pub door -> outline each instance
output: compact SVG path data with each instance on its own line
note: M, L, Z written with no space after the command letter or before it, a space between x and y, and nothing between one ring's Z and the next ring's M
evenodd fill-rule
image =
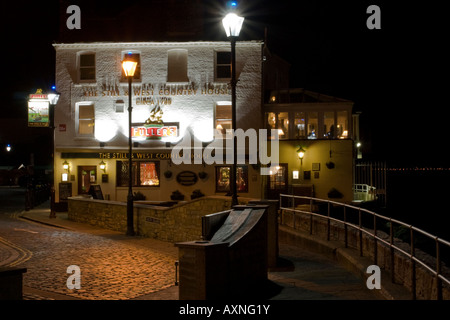
M269 199L279 200L280 194L288 194L288 163L283 163L278 166L271 175L268 176L267 193Z
M89 190L91 184L96 184L97 180L97 167L95 166L78 166L78 194L87 194Z

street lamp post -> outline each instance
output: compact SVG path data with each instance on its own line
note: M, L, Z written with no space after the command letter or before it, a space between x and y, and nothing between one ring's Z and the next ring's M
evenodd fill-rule
M51 162L52 174L50 190L51 203L50 204L50 218L56 218L55 207L55 164L54 160L55 156L54 152L55 146L55 136L54 115L55 107L59 99L60 95L59 93L54 92L47 95L49 103L49 125L51 132Z
M232 100L232 118L233 140L233 162L231 168L230 185L232 196L232 206L238 205L236 182L236 174L237 152L237 143L235 134L236 126L236 86L237 82L236 75L236 42L240 32L244 19L243 17L240 17L234 13L228 13L222 21L227 36L230 40L231 44L231 78Z
M131 236L135 235L134 229L133 216L133 204L132 181L132 138L131 134L132 112L132 80L136 70L137 62L133 60L130 55L130 57L125 57L122 63L122 67L126 76L128 80L128 97L129 95L128 113L129 117L128 122L128 130L129 138L128 140L129 150L128 154L129 164L128 172L129 176L128 186L127 205L127 230L126 235Z

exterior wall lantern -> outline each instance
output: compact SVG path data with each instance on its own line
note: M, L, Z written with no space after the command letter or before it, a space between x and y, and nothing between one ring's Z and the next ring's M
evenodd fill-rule
M298 150L296 151L299 158L301 162L301 165L306 151L303 149L304 148L300 146Z
M63 163L63 169L69 172L70 172L70 168L69 163L65 160Z
M106 172L106 163L102 160L100 164L99 165L100 169L104 171L105 174Z

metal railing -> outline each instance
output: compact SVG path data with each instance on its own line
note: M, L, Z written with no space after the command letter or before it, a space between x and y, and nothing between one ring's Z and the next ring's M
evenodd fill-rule
M429 233L418 228L395 219L384 216L366 209L338 202L311 197L280 194L280 211L284 210L293 213L293 224L294 230L296 222L295 213L302 213L309 214L309 232L312 236L313 230L313 217L318 217L327 220L327 240L330 240L331 221L344 225L344 238L345 248L349 246L348 237L349 227L354 228L358 234L359 250L360 256L363 256L363 233L372 238L374 242L373 249L374 264L377 264L378 258L378 251L377 241L389 247L390 251L390 260L391 280L394 284L394 278L395 274L394 270L394 255L396 250L410 259L411 265L411 287L412 299L416 300L416 263L435 276L436 282L436 299L442 300L442 292L443 282L450 286L450 276L445 276L442 272L441 252L444 245L446 250L450 250L450 242ZM417 238L417 233L433 241L435 246L435 263L426 262L418 258L416 254L416 242ZM404 230L409 231L409 250L398 245L405 242L394 241L394 223ZM382 238L380 230L376 227L384 220L389 229L389 239ZM357 213L357 217L350 217L349 212ZM340 215L340 218L331 216L333 210L335 215ZM282 214L280 224L284 224ZM336 208L341 208L341 210L336 210Z

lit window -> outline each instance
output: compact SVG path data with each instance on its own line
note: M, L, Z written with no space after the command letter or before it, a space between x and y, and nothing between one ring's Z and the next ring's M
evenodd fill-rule
M227 51L217 51L216 53L215 66L215 80L218 81L230 80L231 78L231 52Z
M95 118L95 111L94 104L90 103L78 103L76 106L76 123L77 131L78 135L83 136L94 136Z
M305 113L303 112L295 112L294 123L294 127L295 135L297 139L302 139L306 137L305 118Z
M349 138L348 116L348 111L338 111L337 114L337 138L341 139L345 139Z
M187 74L188 51L184 49L174 49L168 51L168 69L167 82L188 82L189 80Z
M334 119L334 111L328 111L323 113L323 119L324 133L323 131L324 138L329 139L334 139L336 135L336 129Z
M82 82L94 82L96 79L95 53L82 53L80 54L79 55L79 80Z
M221 166L216 168L216 192L230 192L230 178L231 166ZM248 192L248 166L236 166L236 186L237 192Z
M268 112L267 114L266 112L266 119L267 129L276 129L276 113L272 112Z
M159 186L159 178L156 169L156 164L153 162L141 162L139 163L140 179L140 185L143 186Z
M268 133L270 136L270 129L276 129L278 132L279 139L288 139L289 135L289 119L288 112L281 112L277 113L273 112L268 112L265 114L266 118L266 128L269 130Z
M281 112L279 113L278 114L278 125L277 127L278 131L279 139L285 139L289 138L289 126L288 113L286 112Z
M318 131L317 133L318 125L318 113L316 112L308 112L307 115L307 129L308 139L317 139Z
M227 137L231 137L233 133L232 130L232 107L230 102L221 102L216 104L215 113L215 129L219 130L221 133L223 138Z
M152 162L132 161L132 182L133 186L140 187L158 187L160 183L159 176L159 162ZM128 186L129 176L129 161L117 161L117 187L123 187Z

